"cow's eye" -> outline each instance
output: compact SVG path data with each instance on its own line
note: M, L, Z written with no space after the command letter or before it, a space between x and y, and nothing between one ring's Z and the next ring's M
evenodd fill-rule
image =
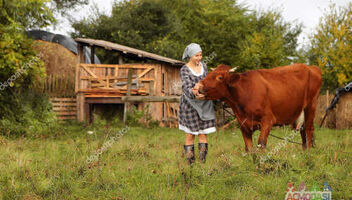
M222 76L218 76L217 78L218 80L222 80L224 78Z

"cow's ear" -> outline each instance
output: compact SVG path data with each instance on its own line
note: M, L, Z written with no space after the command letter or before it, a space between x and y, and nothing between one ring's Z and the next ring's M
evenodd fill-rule
M230 73L226 73L225 78L226 84L231 87L235 87L235 83L239 80L240 76L238 73L232 72L228 72Z

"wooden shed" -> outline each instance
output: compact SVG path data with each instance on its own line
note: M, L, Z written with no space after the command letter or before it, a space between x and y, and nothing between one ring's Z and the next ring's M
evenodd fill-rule
M184 63L180 61L144 51L111 42L100 40L77 38L76 40L78 47L78 63L76 67L75 90L77 97L77 118L79 121L92 120L92 111L97 104L122 104L124 107L123 113L130 112L127 105L132 104L141 109L148 105L149 111L153 119L161 122L161 125L171 126L175 126L177 121L178 101L181 94L181 82L179 72L181 67ZM94 64L94 57L91 58L92 64L88 64L84 63L84 54L82 53L84 45L90 47L93 56L96 48L102 48L108 51L112 51L117 52L116 60L118 64ZM134 61L139 61L136 63L123 63L124 58Z

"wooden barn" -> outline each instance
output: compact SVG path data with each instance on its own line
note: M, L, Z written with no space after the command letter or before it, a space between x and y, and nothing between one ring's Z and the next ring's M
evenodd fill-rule
M77 95L77 118L79 121L92 120L92 113L97 106L108 105L114 104L124 108L120 111L124 113L124 121L127 113L131 111L130 105L134 105L138 110L142 110L146 108L151 115L152 119L160 121L163 126L177 126L177 121L178 101L181 94L181 82L179 73L181 65L185 64L181 61L165 57L137 49L106 41L90 39L77 38L78 54L78 63L76 67L75 80L75 91ZM83 48L86 46L90 48L93 56L97 48L101 48L105 51L112 51L117 57L113 59L119 64L94 64L94 57L91 58L92 65L84 63L84 59ZM129 60L134 63L124 63L124 60Z

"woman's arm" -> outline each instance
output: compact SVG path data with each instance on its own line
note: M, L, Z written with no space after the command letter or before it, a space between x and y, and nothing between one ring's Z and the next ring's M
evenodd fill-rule
M193 94L192 89L194 86L194 85L189 76L189 72L190 73L187 69L183 68L181 68L180 77L181 75L182 85L182 90L183 92L188 98L195 99L195 95Z

